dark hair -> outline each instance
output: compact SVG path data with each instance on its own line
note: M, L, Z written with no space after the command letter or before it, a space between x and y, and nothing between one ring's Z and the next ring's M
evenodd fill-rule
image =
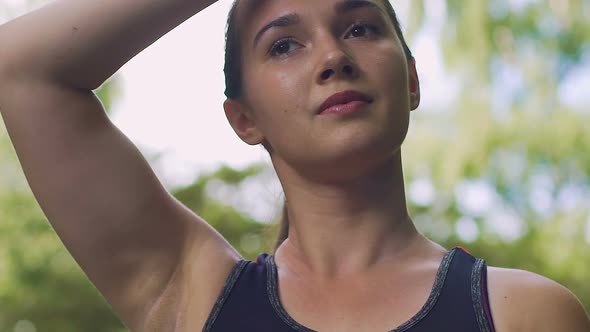
M224 71L226 88L225 93L226 97L230 99L236 99L240 97L242 93L241 43L239 27L236 27L237 6L240 0L235 0L232 6L228 16L226 34L225 61ZM414 59L413 55L405 40L400 23L394 10L389 0L383 0L389 16L394 26L394 28L400 40L407 59L412 60ZM288 237L289 225L287 201L285 200L282 212L279 233L275 246L275 251L279 246ZM270 147L264 145L267 151L271 152Z

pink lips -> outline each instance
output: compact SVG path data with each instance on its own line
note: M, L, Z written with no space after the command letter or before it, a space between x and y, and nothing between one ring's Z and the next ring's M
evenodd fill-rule
M357 91L343 91L335 94L330 97L320 106L318 114L337 113L341 114L354 112L358 110L363 106L373 101L369 96Z

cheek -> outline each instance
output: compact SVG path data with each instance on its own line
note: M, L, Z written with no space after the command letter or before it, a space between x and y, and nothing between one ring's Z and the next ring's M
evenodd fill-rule
M387 48L380 52L375 52L370 59L374 65L370 67L371 72L370 75L373 85L377 88L378 94L378 99L382 100L383 109L386 113L388 117L398 117L397 121L403 120L398 116L410 112L410 102L408 72L407 61L404 55L395 48Z
M371 68L374 71L372 76L376 78L378 84L382 87L388 88L388 93L391 93L400 96L409 94L408 81L408 75L407 60L399 48L388 46L390 47L382 47L380 52L373 53L371 61L376 65Z
M294 70L301 67L286 65L279 68L269 68L249 73L245 81L247 85L245 91L257 114L257 125L272 146L279 146L288 145L293 136L299 132L304 125L300 123L308 118L300 115L309 111L309 84L306 84L304 70Z
M303 63L299 63L295 61L275 63L262 66L253 78L255 82L253 88L257 90L255 94L258 96L256 101L258 105L264 105L265 108L271 108L274 113L280 113L284 116L301 112L305 112L309 102L309 90L311 85L309 83L309 62Z
M408 73L407 61L402 51L394 45L385 45L369 55L367 60L374 65L368 66L370 72L368 74L371 80L371 84L375 87L380 101L379 106L379 118L383 123L387 123L387 126L381 127L387 131L385 135L389 137L389 142L395 142L397 147L405 138L409 124L410 104Z
M309 61L302 63L294 62L277 65L273 68L269 68L266 75L261 75L266 81L266 83L273 92L273 96L280 102L284 103L289 103L292 105L283 105L297 111L306 104L306 100L309 96L309 87L310 89L309 79L310 71L308 67L310 66Z

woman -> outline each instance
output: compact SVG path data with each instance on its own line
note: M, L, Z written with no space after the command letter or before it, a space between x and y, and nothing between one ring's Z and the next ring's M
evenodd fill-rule
M390 331L590 331L590 323L581 305L569 291L549 280L528 272L489 268L460 248L448 251L418 234L406 210L399 149L407 132L410 111L419 107L420 91L415 65L389 3L381 0L239 0L230 16L226 70L228 100L223 104L228 120L240 138L250 145L263 144L269 152L287 198L288 227L284 227L286 236L273 255L261 254L256 262L248 262L204 221L173 199L162 187L136 148L110 123L93 91L124 64L168 31L214 2L210 0L150 0L116 1L61 0L0 27L0 109L29 182L43 210L68 249L125 323L134 331Z

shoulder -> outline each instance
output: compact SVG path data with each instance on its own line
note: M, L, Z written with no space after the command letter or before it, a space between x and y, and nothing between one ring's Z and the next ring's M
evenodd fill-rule
M203 241L192 238L187 243L184 255L167 287L153 304L150 312L146 313L142 331L185 330L201 331L213 309L215 304L226 285L231 274L240 262L245 262L243 257L220 235L214 231L214 235Z
M590 332L590 322L584 308L574 294L558 283L540 275L528 271L490 267L488 271L488 285L491 310L498 331L533 331L538 332L551 331Z

